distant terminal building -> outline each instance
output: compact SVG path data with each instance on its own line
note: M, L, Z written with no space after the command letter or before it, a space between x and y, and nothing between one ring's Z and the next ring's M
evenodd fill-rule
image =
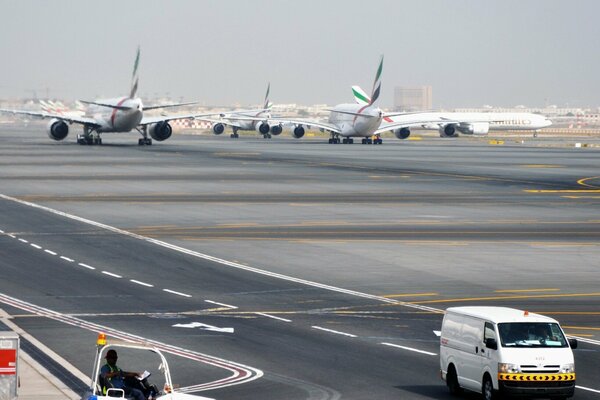
M411 111L432 110L432 86L402 87L398 86L394 88L394 108L398 111Z

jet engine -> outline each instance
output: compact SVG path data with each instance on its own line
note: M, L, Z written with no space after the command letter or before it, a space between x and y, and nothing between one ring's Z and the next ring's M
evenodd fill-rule
M409 128L400 128L393 131L393 132L398 139L406 139L410 136L410 132Z
M452 124L447 124L449 125L440 126L439 131L440 137L456 137L456 125Z
M489 122L476 122L472 123L466 124L461 124L456 127L460 132L464 134L475 135L486 135L489 131Z
M269 133L270 129L270 127L268 123L264 122L260 122L255 125L255 127L256 131L261 134L265 135L265 134Z
M164 121L163 122L159 122L155 124L151 124L148 130L150 135L154 140L159 141L163 141L167 139L171 136L172 132L172 128L168 122Z
M279 124L271 127L270 130L271 134L276 136L282 133L283 129L281 124Z
M305 130L303 126L301 125L299 125L294 128L292 132L294 138L299 139L303 137L305 133Z
M217 123L212 126L213 133L216 135L219 135L223 133L225 129L225 128L224 124L220 123Z
M60 141L66 138L69 132L69 126L65 121L57 119L53 119L48 122L47 129L48 136L52 139L56 141Z

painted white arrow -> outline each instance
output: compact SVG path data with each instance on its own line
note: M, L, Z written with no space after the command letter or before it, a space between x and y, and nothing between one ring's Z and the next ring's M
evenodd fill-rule
M229 333L234 333L234 328L226 327L228 328L221 328L197 322L191 322L193 323L183 324L176 324L172 326L174 327L189 328L199 328L203 330L218 332Z

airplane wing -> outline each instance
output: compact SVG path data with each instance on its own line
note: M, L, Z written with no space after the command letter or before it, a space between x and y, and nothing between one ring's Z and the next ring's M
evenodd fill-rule
M208 122L214 124L222 124L226 126L230 126L239 128L243 128L242 125L234 121L230 121L229 119L214 119L201 117L199 118L195 118L197 119Z
M45 119L56 119L65 121L71 123L77 123L90 126L100 126L95 119L89 117L69 115L65 115L56 113L42 112L28 111L20 110L0 109L0 112L22 115L26 115L40 118Z
M422 127L429 124L448 124L453 123L457 124L461 122L457 121L451 120L446 119L442 120L438 119L426 119L407 121L401 121L382 124L380 126L373 134L379 134L388 131L401 128Z
M242 116L238 117L232 116L228 116L228 119L232 120L261 121L267 121L270 125L274 122L278 124L293 124L298 126L315 127L337 133L341 133L341 129L335 125L326 122L310 120L306 120L274 117L266 118Z

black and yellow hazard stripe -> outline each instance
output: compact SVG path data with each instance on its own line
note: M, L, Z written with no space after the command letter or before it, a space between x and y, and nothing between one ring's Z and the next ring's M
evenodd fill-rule
M498 380L501 381L574 381L576 376L575 373L553 373L545 374L541 373L537 374L535 373L529 374L507 373L498 373Z

